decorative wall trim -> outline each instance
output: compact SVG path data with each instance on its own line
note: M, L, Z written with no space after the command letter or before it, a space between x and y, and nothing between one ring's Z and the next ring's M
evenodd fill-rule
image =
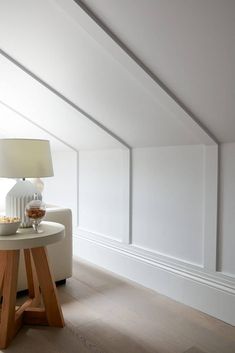
M234 279L229 277L229 276L218 272L212 273L207 272L199 265L192 263L166 255L165 255L130 244L125 244L111 237L95 233L90 232L81 228L77 228L74 233L74 238L79 240L80 239L95 245L106 249L109 251L113 251L122 255L137 259L142 262L145 262L165 270L190 279L213 287L235 295L235 286Z
M171 298L218 318L235 326L235 286L229 281L223 280L217 276L210 275L201 271L192 270L191 265L189 270L180 268L171 264L166 264L161 261L138 254L132 245L126 245L126 249L123 244L113 246L107 241L103 242L99 240L95 240L90 236L79 235L74 237L74 242L75 256L78 256L97 265L143 285Z
M76 237L80 237L81 234L85 237L93 239L99 239L101 242L109 244L125 244L123 241L123 239L119 239L110 235L100 233L91 231L91 230L84 228L78 226L77 229L73 230L73 235Z
M124 235L121 241L113 238L111 234L97 234L86 229L78 228L74 231L75 254L77 254L85 259L144 285L181 302L235 325L235 285L234 278L220 272L216 272L217 252L218 186L219 173L218 172L218 145L204 145L203 156L204 164L202 170L204 183L203 188L203 195L204 195L202 212L204 216L202 232L203 232L203 240L202 245L203 259L202 264L197 264L141 247L132 244L132 194L133 176L132 155L133 151L129 149L129 213L130 231L129 238ZM135 268L137 262L138 272ZM210 298L210 302L208 305L208 298ZM126 265L122 265L123 260ZM81 248L79 244L83 244ZM234 306L234 310L230 309Z
M80 163L79 156L79 151L77 151L77 176L76 174L77 178L77 206L76 221L75 220L76 227L79 227L80 218L79 215L80 210L79 199L80 186L79 179L80 181L79 174L79 161Z
M128 201L129 203L129 235L128 233L127 237L123 237L123 243L130 244L131 244L132 240L132 222L133 204L133 166L132 162L133 156L133 150L130 148L128 152L129 152L129 175L128 191L129 195Z
M233 273L231 273L223 271L219 272L221 271L216 272L221 275L220 276L224 277L225 278L230 278L234 280L235 280L235 274Z
M204 268L210 271L216 272L217 254L217 240L218 206L218 179L219 175L218 166L218 145L214 146L204 146L204 208L203 212L204 216L204 226L203 230L204 242L203 256L204 264Z

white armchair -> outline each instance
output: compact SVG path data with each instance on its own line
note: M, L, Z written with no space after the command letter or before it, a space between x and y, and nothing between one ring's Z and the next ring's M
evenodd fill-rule
M49 259L52 269L54 275L55 281L61 281L71 277L72 273L72 213L70 209L57 207L51 207L47 209L47 213L44 221L52 221L60 223L65 226L65 238L61 241L57 243L48 246ZM21 291L27 289L27 283L24 262L23 254L21 254L19 271L18 282L18 291Z

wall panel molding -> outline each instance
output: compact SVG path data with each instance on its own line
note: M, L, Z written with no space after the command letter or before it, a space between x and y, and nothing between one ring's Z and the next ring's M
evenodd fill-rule
M179 270L185 270L189 269L192 270L203 269L203 267L197 264L165 254L159 253L150 249L147 249L143 247L131 244L125 243L109 235L92 232L86 229L79 227L74 231L74 236L80 238L85 238L103 246L107 246L111 248L121 252L135 254L135 255L173 268Z
M203 230L204 242L203 256L204 260L204 268L209 271L216 272L217 265L217 244L218 202L218 180L219 176L218 151L218 145L214 146L204 146L204 210L203 208L204 216L204 226Z
M86 236L80 234L79 236L74 235L74 241L75 255L81 258L136 282L183 303L231 324L235 326L235 284L230 281L211 275L199 271L193 270L179 269L172 265L168 265L136 253L131 245L126 245L129 250L123 248L124 244L119 244L115 243L115 246L110 245L110 241L103 242L97 238L92 239L92 235Z
M166 270L191 279L229 292L235 295L235 287L234 278L222 273L217 272L213 273L206 272L201 266L165 255L161 254L132 245L126 244L114 239L110 236L98 234L81 228L74 229L74 236L77 240L82 239L90 243L106 249L109 251L113 251L126 256L135 258L148 263L154 266L162 268ZM83 254L75 246L75 256L77 250L82 256Z
M130 244L132 243L132 224L133 206L133 163L133 150L131 147L128 151L129 158L128 173L129 180L128 187L128 192L129 212L128 216L129 226L129 232L128 234L123 236L123 243Z
M203 258L203 267L210 272L216 272L217 252L217 234L218 200L218 145L212 145L210 146L204 146L203 158L204 162L204 168L203 172L204 186L203 195L204 193L203 208L203 242L202 246ZM132 192L133 186L133 171L132 158L133 150L128 148L129 159L128 160L128 172L127 176L129 181L127 190L128 196L127 200L129 204L128 209L128 221L129 233L127 230L122 236L122 242L125 244L132 244L132 220L133 204L132 206L133 198ZM154 253L166 260L173 259L179 263L187 263L197 267L201 267L200 264L195 264L185 260L174 258L167 254L161 255L155 251L149 251L149 253ZM110 235L93 233L88 229L84 229L78 228L81 230L94 235L100 238L116 240ZM79 164L79 152L78 154L78 166ZM79 189L79 177L78 179L78 191ZM79 190L78 192L78 199L79 197ZM139 248L136 245L135 248Z

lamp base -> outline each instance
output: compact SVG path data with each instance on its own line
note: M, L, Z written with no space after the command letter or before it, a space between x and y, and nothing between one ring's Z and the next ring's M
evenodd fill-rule
M18 217L21 219L21 223L20 227L23 228L27 228L32 226L32 222L29 219L25 214L25 208L28 202L32 201L33 200L34 194L36 191L38 194L38 190L35 187L30 181L26 180L19 180L8 193L6 196L6 216L13 217Z

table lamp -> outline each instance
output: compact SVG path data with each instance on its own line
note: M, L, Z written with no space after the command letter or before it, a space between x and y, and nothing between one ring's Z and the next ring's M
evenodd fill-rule
M20 217L21 221L21 227L30 227L31 225L30 221L25 215L25 207L27 203L33 199L35 192L38 192L33 184L29 180L25 180L25 178L33 178L53 176L53 168L50 148L50 144L48 140L30 139L0 139L0 177L19 179L13 187L8 193L6 197L6 216L15 217Z

